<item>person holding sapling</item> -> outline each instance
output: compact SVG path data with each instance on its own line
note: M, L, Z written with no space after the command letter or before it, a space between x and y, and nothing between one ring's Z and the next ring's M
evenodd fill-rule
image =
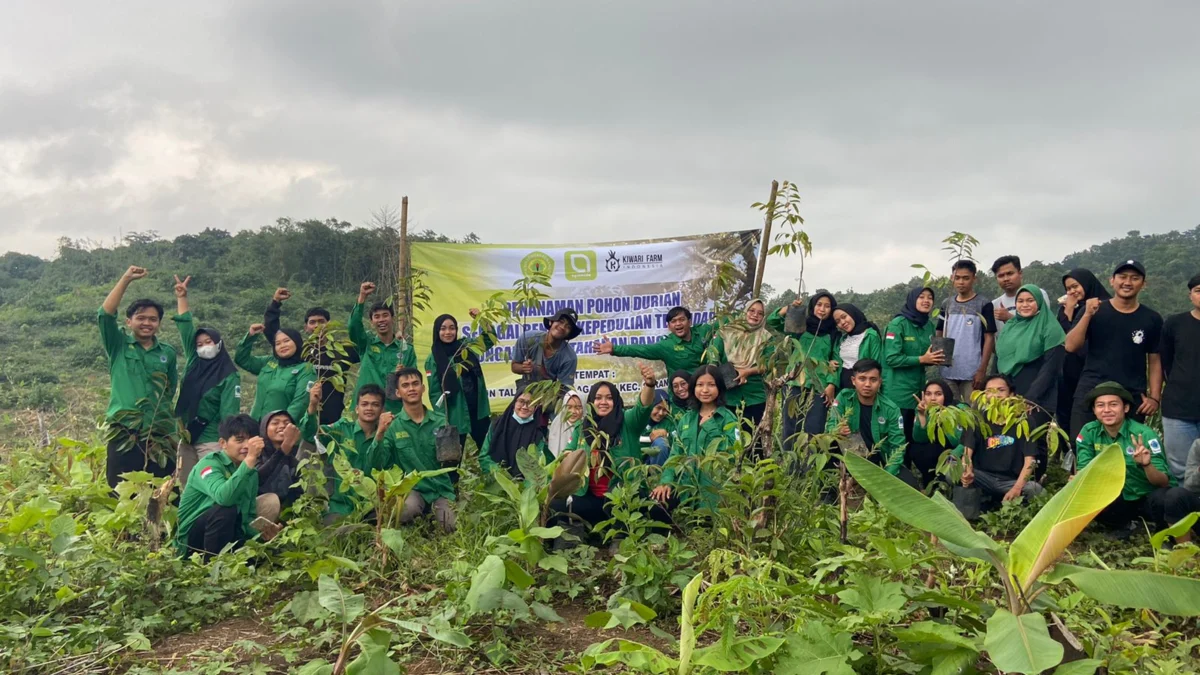
M553 316L542 319L545 330L529 330L516 341L513 350L510 368L513 373L521 375L517 384L525 385L544 380L555 380L565 387L573 387L577 366L577 356L573 346L568 342L582 333L575 310L565 307Z
M1091 271L1083 268L1078 268L1070 271L1062 277L1065 293L1059 300L1058 320L1065 333L1069 333L1082 318L1087 301L1094 297L1104 302L1112 297ZM1072 410L1078 385L1086 360L1087 349L1086 342L1076 351L1067 350L1064 358L1056 411L1059 427L1068 430L1077 428L1072 423Z
M908 447L906 453L906 463L915 468L923 487L928 487L937 477L937 466L945 450L950 450L955 457L961 457L964 450L961 443L963 429L956 426L954 430L945 434L944 442L938 439L936 429L930 426L931 421L929 411L936 407L945 408L966 408L968 404L956 401L954 386L943 380L936 379L928 382L921 394L917 405L913 433L913 441Z
M259 424L248 415L240 414L222 419L218 429L220 452L208 453L193 469L180 498L175 543L177 551L182 555L201 551L205 562L230 545L237 547L260 532L264 540L271 540L280 530L281 526L257 518L262 498L259 494L259 474L256 469L264 446L264 440L258 434Z
M845 446L853 433L859 435L867 453L867 458L913 487L917 486L916 478L905 465L905 443L901 409L888 398L880 395L882 384L882 365L871 359L860 359L854 366L853 388L839 393L830 409L825 432L834 434L842 440L841 445Z
M1118 444L1124 452L1126 472L1121 495L1097 515L1096 520L1109 527L1131 533L1136 518L1146 519L1159 530L1172 525L1195 511L1200 511L1200 497L1186 489L1178 487L1175 478L1171 474L1160 439L1153 429L1129 417L1136 399L1118 382L1104 382L1085 393L1085 399L1097 419L1085 425L1076 439L1078 468L1081 472L1107 445ZM1200 530L1200 522L1190 532L1178 538L1179 541L1190 541L1194 533Z
M348 328L350 339L354 343L361 360L356 388L371 384L387 389L389 375L405 368L416 368L415 350L398 334L396 317L391 306L384 302L377 302L371 306L368 315L374 333L370 335L364 327L364 307L367 300L376 290L376 284L368 281L361 284L357 301L351 313ZM401 400L387 400L385 406L389 412L397 413L404 407Z
M352 469L369 477L374 469L387 469L389 457L383 450L382 438L394 420L394 415L384 411L385 391L377 385L364 383L356 393L355 419L340 418L331 424L319 424L318 412L323 394L316 386L310 391L309 406L298 424L302 438L311 443L320 442L326 450L324 457L331 470L336 457L344 457ZM342 476L335 471L330 471L332 477L328 507L323 519L326 524L331 524L355 511L365 500L354 492L342 489Z
M668 311L665 318L670 333L651 345L629 344L614 344L606 338L593 344L596 353L621 357L631 357L663 362L667 372L682 370L692 373L703 361L705 350L713 336L714 324L693 325L691 311L681 306L676 306Z
M981 508L987 510L1019 498L1029 498L1040 494L1044 488L1035 479L1036 460L1038 452L1035 444L1018 436L1015 426L1006 432L1000 427L993 428L994 433L985 438L976 430L965 432L962 442L965 449L964 470L961 480L963 488L979 492ZM1012 379L1006 375L994 374L986 382L985 396L992 401L1010 398L1014 395ZM962 508L969 519L977 515L970 509Z
M837 391L852 388L853 368L859 359L869 359L881 361L883 357L882 337L878 327L868 320L864 313L853 304L843 303L833 309L832 316L839 332L835 337L833 348L833 360L837 366Z
M713 342L716 353L716 363L730 363L737 371L737 385L727 390L727 405L734 410L742 407L742 417L756 424L761 421L765 407L766 395L761 363L764 350L769 344L771 336L765 321L765 303L756 298L747 305L742 319L728 322L718 330Z
M323 383L322 387L321 424L330 424L341 418L345 409L344 393L336 388L330 378L335 374L334 364L339 363L346 367L359 361L358 352L347 344L344 355L339 354L328 344L322 344L317 352L306 357L312 365L317 376ZM277 289L264 314L264 334L269 344L273 344L280 327L282 304L291 298L291 291L282 287ZM312 307L306 311L303 327L303 331L306 336L319 332L331 319L330 311L322 307Z
M151 299L136 299L126 309L125 331L118 326L116 314L129 283L147 277L146 268L130 266L105 299L97 313L101 342L109 362L110 396L104 419L111 438L107 444L106 477L109 486L114 488L124 473L145 470L157 477L171 476L175 468L174 451L170 437L163 435L164 429L175 429L172 406L178 379L176 350L157 338L164 312L161 304Z
M465 445L465 439L469 433L478 448L482 446L489 429L491 420L487 386L478 357L468 346L469 341L460 338L457 320L452 315L444 314L434 319L431 352L424 364L433 409L446 415L451 425L458 430L461 444ZM484 327L482 348L486 350L496 344L496 337L489 327ZM472 318L478 316L480 309L472 308L469 312Z
M917 400L914 396L922 391L926 382L925 371L926 366L943 364L946 360L942 350L934 350L931 344L935 326L930 320L930 313L934 307L935 299L933 290L927 287L910 289L904 307L886 327L884 341L883 395L900 408L904 426L905 442L911 442Z
M676 435L658 485L650 492L650 498L660 503L649 514L660 522L672 522L671 514L681 501L681 492L696 497L699 509L714 510L719 497L715 482L697 466L698 459L707 453L715 441L717 453L730 453L738 439L739 421L736 415L724 405L724 382L718 367L704 364L694 372L690 385L691 395L689 409L677 422Z
M525 478L517 462L517 454L532 445L543 454L547 462L553 461L554 456L547 447L547 429L540 424L540 411L527 387L518 385L517 394L504 412L493 420L479 452L479 465L485 477L498 470L507 471L513 479L521 480Z
M788 382L782 410L782 436L785 448L791 449L797 441L794 437L800 428L810 436L824 432L828 411L836 397L840 374L835 364L834 338L836 334L836 323L832 315L838 306L835 298L826 289L819 289L808 299L804 333L785 333L787 313L803 306L805 300L797 298L771 315L767 323L771 329L784 334L792 343L789 370L803 363L796 378ZM806 400L811 402L801 426L798 414Z
M185 374L180 386L175 412L187 430L187 440L180 442L178 450L179 475L181 488L185 488L192 469L203 456L220 450L218 429L220 421L240 412L240 377L218 331L209 327L196 327L189 309L188 290L189 276L181 281L175 276L175 294L177 298L177 314L173 319L179 331L186 361Z
M403 405L380 439L381 446L377 451L383 454L385 466L398 466L406 472L438 471L441 467L437 459L436 430L447 425L445 416L438 412L425 408L423 402L425 391L423 374L415 368L403 367L397 373L396 388ZM423 478L406 497L399 519L401 523L410 523L422 514L431 513L444 532L454 532L456 525L454 503L456 498L454 485L447 474Z
M271 344L272 356L254 356L253 349L258 337L265 332L264 324L252 324L237 348L234 360L239 367L256 376L256 386L255 397L250 414L257 419L272 411L286 411L292 420L298 420L306 408L309 388L314 385L316 378L312 365L304 361L301 355L303 340L299 332L289 328L280 328Z
M994 316L994 306L990 300L978 294L975 289L977 267L972 260L956 260L952 266L951 279L956 294L946 299L937 320L937 335L954 340L953 365L941 367L941 374L953 389L956 399L969 402L973 391L983 389L988 368L994 352L997 328Z

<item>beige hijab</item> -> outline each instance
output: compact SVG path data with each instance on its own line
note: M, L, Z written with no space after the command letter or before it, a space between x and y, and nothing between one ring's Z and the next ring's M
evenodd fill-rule
M763 305L763 318L757 326L750 325L746 319L731 322L721 329L720 334L724 342L724 348L727 361L738 368L747 368L755 366L758 362L763 346L770 340L771 335L766 326L765 305L761 299L754 299L747 306L747 310L755 304Z

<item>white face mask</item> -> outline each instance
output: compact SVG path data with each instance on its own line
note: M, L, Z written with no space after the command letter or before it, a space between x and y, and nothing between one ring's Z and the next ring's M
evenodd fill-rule
M210 344L202 346L196 348L196 353L198 357L206 360L210 360L214 358L220 353L221 343L217 343L215 344Z

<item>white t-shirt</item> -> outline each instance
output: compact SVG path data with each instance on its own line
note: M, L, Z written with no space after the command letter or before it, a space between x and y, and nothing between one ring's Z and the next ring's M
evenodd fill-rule
M839 348L839 355L843 363L843 369L852 369L857 362L860 346L866 334L865 331L857 335L850 335L844 336L841 340Z
M1011 295L1006 294L996 297L992 302L994 308L1004 308L1009 312L1015 314L1015 294ZM1051 309L1055 309L1055 305L1051 305L1049 297L1045 290L1039 287L1044 299L1047 310ZM1002 331L1006 322L1001 320L996 315L995 319L998 333Z

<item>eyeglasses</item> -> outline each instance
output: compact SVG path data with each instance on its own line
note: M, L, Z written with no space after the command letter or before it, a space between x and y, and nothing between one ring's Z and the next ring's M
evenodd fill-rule
M527 408L532 406L532 401L527 399L517 399L515 402L515 407L525 407Z

